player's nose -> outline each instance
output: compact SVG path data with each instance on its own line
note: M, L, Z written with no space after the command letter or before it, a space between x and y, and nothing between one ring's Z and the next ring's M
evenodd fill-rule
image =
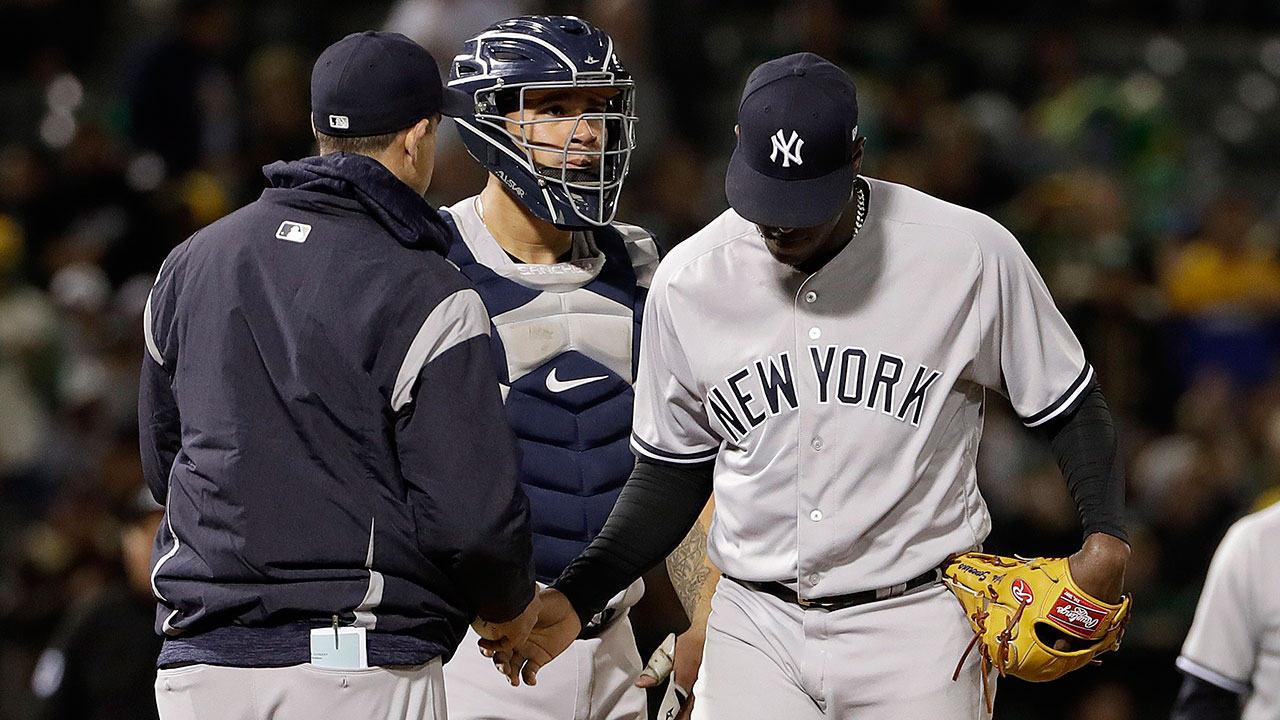
M598 121L580 116L575 122L571 139L574 144L583 145L589 145L599 137L599 130L596 126Z

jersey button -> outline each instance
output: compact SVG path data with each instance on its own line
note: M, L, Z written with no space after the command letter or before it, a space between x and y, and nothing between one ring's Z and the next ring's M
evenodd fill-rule
M811 446L815 451L819 451L823 449L824 443L821 437L815 437L811 442Z
M808 578L810 585L814 585L818 584L821 578L819 573L816 572L809 575Z
M810 519L815 522L818 522L822 520L823 516L822 512L817 509L813 509L809 515Z
M813 303L817 301L818 295L815 291L808 291L804 296L804 300L808 303Z
M809 329L809 338L813 340L818 340L821 336L821 331L818 327L814 327Z

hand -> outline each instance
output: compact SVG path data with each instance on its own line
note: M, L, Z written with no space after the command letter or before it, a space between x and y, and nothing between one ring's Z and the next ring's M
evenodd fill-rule
M705 621L696 624L677 638L676 646L673 681L679 686L691 691L698 677L703 655L706 628Z
M674 652L665 642L654 653L645 669L635 683L637 687L645 688L658 686L674 671L674 682L681 688L687 690L692 688L697 679L702 659L705 636L705 623L696 623L674 640Z
M655 687L662 683L671 673L674 666L676 644L677 640L675 634L673 633L668 635L657 649L656 648L635 683L635 687L644 688Z
M1108 603L1119 602L1122 592L1124 575L1131 549L1125 542L1112 536L1101 533L1095 533L1088 536L1081 550L1069 557L1068 562L1072 577L1080 588L1094 597Z
M567 598L557 590L547 588L539 591L537 598L538 612L536 624L523 642L511 643L482 638L479 643L485 655L492 658L497 669L507 676L512 686L519 686L521 680L530 685L536 685L536 675L539 669L563 652L577 637L581 629L581 623L574 608Z
M637 687L646 688L658 686L670 676L670 684L659 708L658 720L687 720L691 717L694 701L692 689L699 673L705 639L705 616L701 622L696 622L678 638L672 635L657 649L635 683Z
M472 624L473 629L481 636L482 640L492 643L494 648L499 648L509 649L526 641L538 618L541 601L539 595L536 594L520 615L508 621L500 623L494 623L478 618Z
M1094 533L1087 537L1082 549L1068 558L1068 563L1072 577L1080 589L1100 600L1114 604L1121 600L1124 576L1131 549L1124 541L1103 533ZM1061 652L1071 650L1073 640L1064 636L1054 641L1053 647Z

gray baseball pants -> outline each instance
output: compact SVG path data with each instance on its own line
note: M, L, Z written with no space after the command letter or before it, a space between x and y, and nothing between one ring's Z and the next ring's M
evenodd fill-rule
M941 582L899 597L835 611L806 609L730 581L721 581L716 590L707 629L703 664L695 688L694 720L743 720L749 718L781 718L787 720L988 720L977 653L970 653L955 682L951 677L973 634L961 606ZM995 671L988 679L994 695Z
M356 670L335 670L306 664L276 668L239 668L199 664L158 671L155 684L156 700L161 720L311 720L319 718L330 720L447 720L442 665L439 657L424 665L409 667L378 667Z

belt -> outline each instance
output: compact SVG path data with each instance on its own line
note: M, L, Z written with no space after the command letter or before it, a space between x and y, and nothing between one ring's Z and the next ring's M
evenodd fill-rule
M890 587L812 599L800 598L797 593L785 585L776 581L762 582L744 580L725 575L725 577L747 588L772 595L780 599L807 609L837 610L904 595L913 590L942 581L942 569L938 567L929 570L905 582Z

